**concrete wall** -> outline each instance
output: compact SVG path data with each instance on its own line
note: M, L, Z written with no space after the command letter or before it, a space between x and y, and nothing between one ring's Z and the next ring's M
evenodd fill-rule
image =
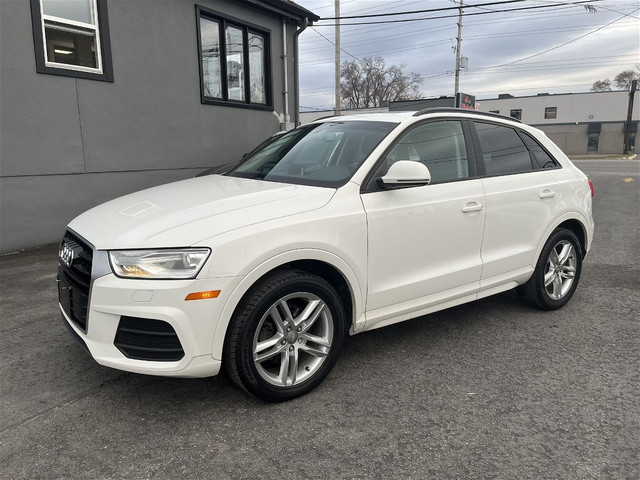
M114 75L114 83L36 73L30 6L29 1L0 1L0 116L0 253L59 241L66 225L74 216L102 202L139 189L189 177L205 168L237 158L278 129L283 117L283 84L281 18L231 0L202 0L199 4L271 31L271 51L273 111L267 111L201 104L195 7L193 1L172 0L159 2L107 2ZM290 99L288 108L293 109L293 34L296 28L291 24L288 31Z
M566 153L574 155L595 154L619 154L623 153L624 130L627 114L629 93L624 90L614 92L590 92L574 94L543 95L502 99L487 99L478 101L481 111L498 111L502 115L509 116L512 109L522 109L522 122L539 127ZM601 123L598 151L588 151L588 127L589 123ZM635 94L633 120L637 122L640 118L640 94ZM557 119L544 119L545 107L557 107Z
M602 123L597 151L588 151L588 124L535 125L542 130L566 153L572 155L603 154L622 154L624 145L624 122L613 122L609 123ZM636 139L636 145L639 143Z

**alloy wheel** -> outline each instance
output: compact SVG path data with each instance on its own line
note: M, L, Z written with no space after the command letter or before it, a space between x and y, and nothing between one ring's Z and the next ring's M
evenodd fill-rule
M285 296L274 303L265 313L258 324L253 341L253 360L260 377L270 384L279 387L292 387L300 384L314 375L324 362L329 352L333 335L333 320L330 310L322 299L311 293L297 292Z

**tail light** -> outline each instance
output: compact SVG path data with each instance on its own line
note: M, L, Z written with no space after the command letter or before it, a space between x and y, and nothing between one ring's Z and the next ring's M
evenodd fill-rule
M590 188L591 194L591 196L594 196L594 189L592 181L589 179L588 178L588 183Z

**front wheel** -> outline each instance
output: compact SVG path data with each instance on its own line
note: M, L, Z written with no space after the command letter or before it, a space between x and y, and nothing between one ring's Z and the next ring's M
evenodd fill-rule
M576 289L580 278L582 263L582 250L580 242L574 233L568 229L560 228L552 233L542 250L532 277L523 285L518 288L518 293L529 304L545 310L553 310L562 307L570 300Z
M344 340L346 325L344 309L338 295L331 285L322 278L303 271L288 270L276 273L264 279L244 297L233 318L227 338L224 359L228 373L235 382L251 394L266 401L276 402L285 401L306 394L318 385L328 374L336 362Z

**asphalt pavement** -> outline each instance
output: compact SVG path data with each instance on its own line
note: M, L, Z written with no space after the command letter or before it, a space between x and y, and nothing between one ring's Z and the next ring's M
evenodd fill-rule
M284 404L266 404L247 396L223 376L193 380L161 378L125 373L100 366L75 344L60 321L55 284L57 246L49 246L0 258L0 478L87 478L340 479L344 478L529 479L639 479L640 473L640 167L639 161L589 160L574 162L594 180L596 234L593 247L584 264L581 282L572 301L560 311L542 312L523 305L513 291L348 339L338 364L323 384L309 395Z

